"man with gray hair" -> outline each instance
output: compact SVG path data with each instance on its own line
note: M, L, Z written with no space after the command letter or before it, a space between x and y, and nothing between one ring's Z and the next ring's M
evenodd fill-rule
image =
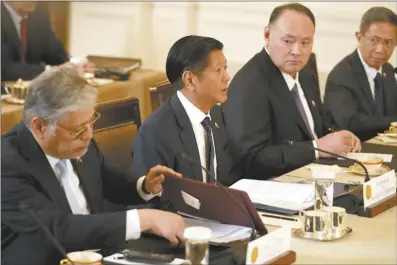
M362 17L360 25L360 29L356 34L358 46L356 50L341 60L332 70L327 78L324 102L325 108L332 113L335 120L341 128L350 130L354 133L363 141L367 140L389 128L391 122L397 121L397 86L394 74L393 66L388 62L392 55L397 43L397 15L391 10L384 7L372 7Z
M73 69L54 68L43 73L31 82L24 108L23 121L2 137L1 175L2 179L1 191L2 235L2 261L6 264L58 264L62 257L47 239L35 221L26 209L33 211L68 252L78 250L118 246L131 239L138 239L142 232L149 232L167 239L175 244L183 240L184 223L181 216L171 213L150 209L130 210L126 212L105 213L103 204L105 198L115 203L132 205L139 204L152 198L162 190L164 175L182 176L169 168L158 166L151 168L147 175L135 181L110 162L100 151L92 138L93 134L92 128L99 115L94 109L97 97L97 89L87 84Z

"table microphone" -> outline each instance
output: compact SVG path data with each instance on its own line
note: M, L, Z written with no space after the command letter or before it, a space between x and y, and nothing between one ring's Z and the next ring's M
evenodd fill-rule
M364 169L365 175L365 182L371 181L367 170L365 166L360 161L344 156L322 149L304 143L287 140L286 142L290 145L295 145L304 146L313 150L314 150L328 154L336 157L341 158L345 160L352 161L358 164Z
M55 247L62 255L65 259L69 261L71 265L74 265L74 263L68 258L67 253L66 251L45 225L33 211L29 206L24 203L20 203L19 206L22 211L25 211L29 213L44 232L47 237L50 241Z
M180 153L180 157L183 159L195 164L199 165L206 173L208 177L209 177L232 199L249 218L251 221L251 230L250 241L254 240L256 236L255 224L252 218L249 214L246 208L243 206L234 198L230 192L227 187L223 186L206 168L201 165L201 162L197 161L185 153Z

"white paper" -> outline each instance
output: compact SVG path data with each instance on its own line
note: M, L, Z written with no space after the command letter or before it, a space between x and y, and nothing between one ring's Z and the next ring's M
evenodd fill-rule
M314 164L311 164L304 166L313 172L312 173L320 169L320 170L330 172L337 173L339 173L343 170L337 165L331 165L333 166L327 165Z
M395 138L384 136L377 136L376 138L386 143L397 143L397 138Z
M285 253L291 249L291 229L287 227L283 227L276 230L249 243L247 249L246 264L264 264L268 262Z
M395 170L391 170L381 176L374 178L369 181L364 183L363 187L364 207L365 208L372 205L393 194L396 192L396 179Z
M142 265L147 264L145 263L140 263L128 261L124 259L118 259L123 257L123 254L117 253L116 253L112 255L104 258L104 261L107 262L116 264L135 265ZM185 260L176 258L170 263L165 263L168 264L175 264L175 265L184 263L184 261ZM147 263L148 264L146 265L150 265L150 263Z
M272 181L266 181L247 179L241 179L230 187L232 188L245 191L248 195L252 202L285 209L298 210L304 209L313 205L314 195L314 184L285 183Z
M349 158L358 160L363 159L364 159L367 157L373 156L382 157L384 162L388 162L388 163L392 161L393 154L389 154L371 153L348 153L347 156Z
M193 219L189 218L184 218L185 223L186 227L195 226L201 226L209 228L211 230L212 234L210 241L211 243L215 243L219 244L232 242L235 241L242 240L250 238L252 228L234 225L224 224L209 221Z

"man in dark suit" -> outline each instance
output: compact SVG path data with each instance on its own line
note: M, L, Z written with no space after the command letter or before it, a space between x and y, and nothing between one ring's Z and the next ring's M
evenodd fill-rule
M324 104L327 109L331 111L334 118L340 127L350 130L359 136L364 141L373 137L387 129L391 122L397 121L397 86L392 65L387 63L392 55L397 43L397 15L392 11L383 7L373 7L366 12L361 19L360 32L355 33L358 43L358 48L351 54L347 56L339 63L334 68L330 73L327 80L324 100Z
M305 146L287 144L286 140L296 141L307 145L316 146L340 154L360 150L360 142L352 133L345 131L327 134L329 128L335 129L329 119L323 114L319 91L319 87L314 69L309 69L305 66L311 54L315 27L315 20L311 11L306 6L296 3L282 5L274 9L271 15L269 24L265 29L265 48L248 61L234 77L229 88L227 101L223 106L226 130L233 148L232 153L236 162L236 168L242 168L244 177L249 178L264 179L282 174L312 162L317 158L328 157L328 155L314 151Z
M138 175L157 164L165 165L179 172L185 177L206 182L214 182L200 166L205 167L213 176L226 185L232 184L236 179L229 176L231 162L227 152L227 146L221 107L216 103L223 103L227 97L227 90L230 77L227 72L227 62L222 50L224 45L216 39L198 36L186 36L177 41L171 48L167 57L166 70L168 78L172 85L177 91L168 101L164 103L151 115L144 121L139 131L133 147L133 169ZM180 153L185 153L196 162L181 158Z
M2 81L14 81L20 78L24 80L29 80L37 76L47 68L55 66L74 68L90 71L89 66L86 62L82 64L72 64L64 48L61 43L55 35L51 28L48 11L45 4L32 1L28 2L7 1L1 3L1 55L1 76Z
M32 81L25 104L23 121L2 138L1 182L2 264L58 264L62 256L46 237L29 211L33 211L68 252L79 250L122 246L125 241L139 238L142 232L149 232L166 238L176 245L183 237L184 224L182 217L175 214L151 209L130 210L122 212L104 213L104 199L126 205L139 204L154 197L154 194L161 191L164 174L181 175L168 168L159 165L149 170L147 175L136 181L103 156L92 137L92 125L100 117L94 111L97 94L96 88L90 86L71 69L56 69L48 70Z

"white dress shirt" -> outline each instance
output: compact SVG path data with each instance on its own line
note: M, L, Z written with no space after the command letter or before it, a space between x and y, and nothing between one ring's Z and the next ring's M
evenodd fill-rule
M69 203L71 206L73 214L87 215L90 214L90 209L85 196L78 177L71 164L70 160L66 160L67 174L67 181L70 185L73 194L68 196L73 196L77 199L78 206L72 207L73 204ZM141 232L140 221L138 213L136 209L126 211L126 231L125 240L139 239ZM50 165L58 179L61 185L60 174L57 165L60 159L52 157L53 156L46 155ZM153 198L156 195L149 195L145 194L142 190L142 185L145 175L138 180L137 185L137 189L138 193L143 199L147 201Z
M10 15L14 25L18 34L19 37L20 35L20 23L22 19L22 15L21 17L13 8L9 6L7 2L4 2L4 5Z
M365 62L359 49L357 47L358 54L361 61L365 70L369 84L372 95L375 100L375 80L374 80L377 74L378 73L382 74L381 68L381 66L379 70L374 69L376 68L371 67Z
M206 135L205 130L201 123L207 116L211 119L210 113L205 114L188 100L181 91L177 91L177 95L188 116L191 123L199 152L200 160L202 166L206 168L206 149L205 151L206 145ZM217 178L217 164L216 153L213 134L212 133L212 138L214 149L214 166L215 178ZM207 176L206 172L202 169L203 182L207 183Z

